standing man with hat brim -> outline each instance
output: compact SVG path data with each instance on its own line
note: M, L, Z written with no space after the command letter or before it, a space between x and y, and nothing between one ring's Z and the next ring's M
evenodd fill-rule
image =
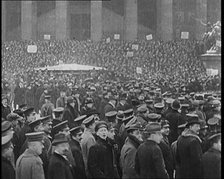
M67 120L68 121L68 125L70 129L71 128L75 126L74 121L74 119L78 117L79 115L77 110L76 112L75 106L75 102L72 96L68 96L70 97L67 97L67 105L64 110L63 115L63 120Z
M116 101L117 101L115 97L111 95L110 97L109 95L109 102L105 105L104 110L104 114L105 114L110 111L117 111L116 105Z
M16 179L45 179L45 177L43 167L43 163L39 156L42 152L43 146L43 132L36 132L32 133L27 133L26 136L28 140L28 148L18 159L16 163Z
M12 163L13 153L13 145L11 141L11 140L13 136L13 132L9 132L4 136L2 136L2 151L1 168L1 178L4 179L15 179L15 172L14 163Z
M48 179L74 179L75 177L75 173L74 169L68 159L66 155L66 153L69 149L69 146L67 137L63 133L59 133L57 134L56 134L52 143L52 144L55 148L54 152L50 158L49 164L48 167Z
M179 166L180 166L180 170L179 177L182 178L202 178L202 165L201 161L202 157L201 139L199 138L200 122L197 115L195 114L189 114L188 117L188 121L186 125L188 127L188 131L184 133L178 138L177 145L176 159Z
M24 143L26 139L26 138L25 134L29 132L31 132L31 127L30 129L29 123L30 123L36 120L36 112L35 112L33 107L31 107L27 109L24 112L25 122L19 133L19 144L18 148L21 149L21 148Z
M166 169L169 175L169 178L171 179L175 177L173 177L174 169L174 164L173 157L170 144L168 139L169 131L170 131L169 128L169 122L166 120L162 121L161 122L161 132L163 137L159 145L161 149L163 156L165 164Z
M221 179L221 133L217 133L219 134L215 134L210 137L209 136L210 147L208 151L204 153L202 157L203 173L203 177L206 179L212 179L214 178Z
M7 116L7 115L11 113L11 110L9 105L8 104L9 101L7 96L6 95L2 95L2 105L1 103L2 109L2 119L3 117L5 121Z
M41 112L40 116L43 117L51 115L49 116L54 117L52 116L54 108L54 104L50 102L51 96L49 95L45 95L45 104L43 104L43 106L41 108Z
M82 138L83 131L81 126L79 126L72 128L70 131L71 140L69 142L69 146L70 144L71 151L75 160L77 164L76 169L76 178L79 179L84 179L86 178L85 167L82 152L80 143Z
M22 120L23 118L17 114L15 113L10 113L7 117L7 121L11 122L12 127L14 132L13 136L12 141L14 148L13 150L15 158L16 160L19 156L19 151L20 150L19 146L20 148L19 143L19 134L21 130L20 125L19 127L18 121Z
M170 135L168 136L170 144L172 144L176 139L177 141L178 135L178 125L179 125L184 123L181 118L181 114L178 111L180 107L180 102L178 100L174 100L172 104L171 103L172 111L169 113L167 113L166 118L169 122L170 126Z
M120 162L122 170L122 177L123 179L128 178L138 178L138 174L136 173L134 168L135 166L135 155L137 151L137 149L141 143L142 141L142 137L140 131L140 127L139 123L134 123L136 124L130 125L127 129L128 137L126 138L125 143L122 148L121 151Z
M89 171L90 176L93 178L111 178L116 179L120 178L118 173L117 166L118 161L116 161L115 150L113 145L109 142L108 137L108 126L106 122L104 121L99 121L96 125L95 129L96 135L96 144L90 147L87 164Z
M81 146L83 157L84 162L85 166L86 174L88 178L89 176L87 165L87 161L89 153L89 150L91 146L95 145L96 141L95 142L95 137L93 135L95 127L95 122L94 115L92 115L90 116L83 121L83 123L85 126L84 132L82 136L81 145Z
M147 125L144 134L145 132L146 137L146 141L138 147L135 158L135 169L140 178L164 178L168 179L169 177L167 171L166 171L163 157L162 152L158 144L160 143L162 139L161 128L160 124L156 122L152 122Z

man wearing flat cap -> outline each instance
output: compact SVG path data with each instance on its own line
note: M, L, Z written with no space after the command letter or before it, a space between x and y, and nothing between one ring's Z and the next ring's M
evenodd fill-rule
M147 105L141 105L141 106L137 108L137 113L136 118L137 116L137 121L140 122L143 127L147 125L148 121L147 117L148 115L148 110L146 106Z
M139 123L135 123L135 124L130 125L127 129L128 136L125 141L125 143L122 148L121 151L120 162L122 170L122 178L137 178L138 176L134 168L135 166L135 155L137 151L137 149L141 143L142 141L142 137L140 131L140 127Z
M201 144L202 142L198 135L199 135L200 127L200 122L198 116L195 114L188 114L188 121L186 125L187 128L188 126L188 130L184 133L181 134L177 141L177 147L176 156L177 164L180 166L179 171L179 177L182 178L202 178L202 165L201 161L202 157L202 151Z
M56 134L52 143L55 149L54 152L50 158L48 168L48 173L47 178L50 179L74 179L76 175L75 174L74 168L67 158L66 154L69 150L69 146L68 139L63 133L60 133Z
M116 105L116 101L117 101L115 97L112 95L109 96L109 101L104 108L104 114L110 111L117 111Z
M146 141L138 147L135 158L135 170L136 172L139 176L139 178L165 178L169 178L167 171L166 171L163 157L162 152L158 144L160 143L162 139L161 128L160 124L156 122L152 122L147 125L144 132L146 139Z
M54 108L54 104L50 102L51 96L49 95L45 95L45 103L41 108L41 115L40 113L41 117L49 116L49 114L52 118L54 116L52 116Z
M209 150L202 155L203 176L206 179L212 179L214 178L221 179L221 133L217 133L219 134L215 134L210 137L209 138L210 146Z
M14 161L12 161L13 157L13 145L11 141L13 136L13 132L9 132L4 136L2 136L2 151L1 168L1 178L6 179L15 179L15 176Z
M9 101L7 96L6 95L2 95L2 104L1 102L2 110L2 118L4 118L6 120L7 115L10 114L11 110L9 105L8 104Z
M16 179L45 179L45 177L43 167L43 163L40 157L38 156L42 153L43 145L43 132L34 132L32 133L27 133L26 136L28 140L28 149L26 149L24 153L17 159L16 164Z
M86 178L85 167L82 152L80 143L82 138L83 131L81 126L78 126L71 129L70 130L71 141L70 139L69 143L71 150L73 156L77 164L76 169L76 178L79 179L84 179Z

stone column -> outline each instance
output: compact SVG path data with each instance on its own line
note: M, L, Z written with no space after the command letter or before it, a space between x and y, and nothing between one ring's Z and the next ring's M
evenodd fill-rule
M195 37L197 40L201 40L203 36L203 35L206 31L207 26L202 24L202 23L207 24L207 0L196 0L196 10L195 14L196 16Z
M172 40L173 38L173 0L157 0L157 27L158 33L157 33L160 38L165 41Z
M91 40L96 41L100 41L102 38L102 0L97 0L99 1L91 1L91 12L90 10L91 16Z
M21 1L21 36L22 40L36 40L37 36L37 9L36 2L34 1Z
M4 42L6 39L6 12L7 14L6 7L6 1L1 1L2 8L1 6L2 10L2 18L1 16L2 22L2 26L0 27L2 27L1 29L2 33L1 31L2 35L2 41Z
M125 21L124 19L125 25L125 40L131 41L137 39L138 27L138 12L137 0L125 0Z
M56 1L56 8L55 12L56 18L56 39L59 40L65 40L69 38L69 31L68 14L68 5L69 1Z

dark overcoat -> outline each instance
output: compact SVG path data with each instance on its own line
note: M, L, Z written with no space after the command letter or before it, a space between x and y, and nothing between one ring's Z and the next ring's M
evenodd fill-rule
M180 178L202 178L202 156L201 139L195 134L191 131L189 129L186 133L182 133L177 142L176 161L180 168L179 172Z
M168 113L167 112L166 118L169 122L170 126L170 133L168 137L169 139L170 144L172 144L176 139L177 141L178 135L178 125L181 124L182 124L181 119L181 114L176 110L172 109L172 111Z
M62 156L54 152L52 156L50 158L48 168L48 179L73 179L77 178L74 176L76 176L74 172L74 168L72 167L72 163L71 165L67 159Z
M212 179L216 178L217 179L221 179L221 152L213 148L211 148L206 152L204 153L202 157L203 175L204 179Z
M147 141L140 145L136 153L135 162L135 169L140 178L154 179L157 178L161 179L164 178L169 178L167 171L166 171L163 157L162 152L160 148L156 142L151 140L145 140Z
M65 108L63 114L63 121L66 120L68 121L69 128L75 127L73 126L74 124L74 119L78 117L78 112L76 111L75 110L72 106L68 104Z
M4 179L15 179L15 171L10 161L8 160L4 157L2 157L1 162L1 178Z
M128 135L128 138L126 140L124 145L121 150L120 163L122 170L122 179L137 178L138 178L138 174L136 172L134 166L135 168L135 156L138 148L140 144L140 141L135 137L131 135Z
M174 166L174 160L173 155L171 150L171 146L170 145L167 137L165 136L164 136L159 145L161 149L163 156L165 164L166 169L169 175L169 178L171 179L173 178Z
M118 172L117 169L117 161L115 161L114 150L113 145L112 145L107 141L109 140L104 140L98 137L97 136L96 144L91 147L89 153L87 161L88 171L92 178L108 178L112 179L119 178Z
M69 143L71 150L72 154L76 164L77 164L76 167L76 178L79 179L84 179L86 178L85 167L82 153L80 143L77 141L73 139L72 138L69 142Z

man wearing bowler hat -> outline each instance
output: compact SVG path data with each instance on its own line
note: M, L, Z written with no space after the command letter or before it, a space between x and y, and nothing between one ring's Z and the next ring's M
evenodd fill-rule
M73 167L71 163L69 161L66 155L66 153L69 149L69 147L68 138L63 133L59 133L57 134L56 134L52 143L52 144L55 148L54 152L50 158L48 168L48 179L72 179L76 178L75 172Z
M40 157L38 156L42 153L43 145L43 132L34 132L32 133L27 133L26 136L28 140L28 149L26 149L24 153L17 159L16 166L16 179L45 179L45 177L43 167L43 163Z
M166 118L169 122L170 126L170 135L168 136L170 144L176 140L177 140L178 136L178 125L183 124L183 123L181 119L181 115L178 111L180 108L180 102L178 100L174 100L172 104L171 103L172 111L168 113L167 112Z
M69 143L71 150L72 154L77 164L76 169L76 173L77 179L85 179L86 177L85 171L85 167L83 157L81 148L80 144L82 137L83 131L81 126L79 126L72 128L70 131L71 141L70 139Z
M182 133L177 142L177 147L176 156L177 164L180 166L179 175L180 178L202 178L202 165L201 161L202 157L202 151L201 144L202 142L198 135L199 135L200 127L200 122L197 114L188 114L188 121L186 125L189 129L184 133Z
M135 170L136 172L139 176L141 178L169 178L167 171L166 171L163 157L162 152L158 144L161 142L162 138L161 127L159 123L155 122L152 122L148 124L147 125L144 132L146 139L146 141L138 147L135 158Z

